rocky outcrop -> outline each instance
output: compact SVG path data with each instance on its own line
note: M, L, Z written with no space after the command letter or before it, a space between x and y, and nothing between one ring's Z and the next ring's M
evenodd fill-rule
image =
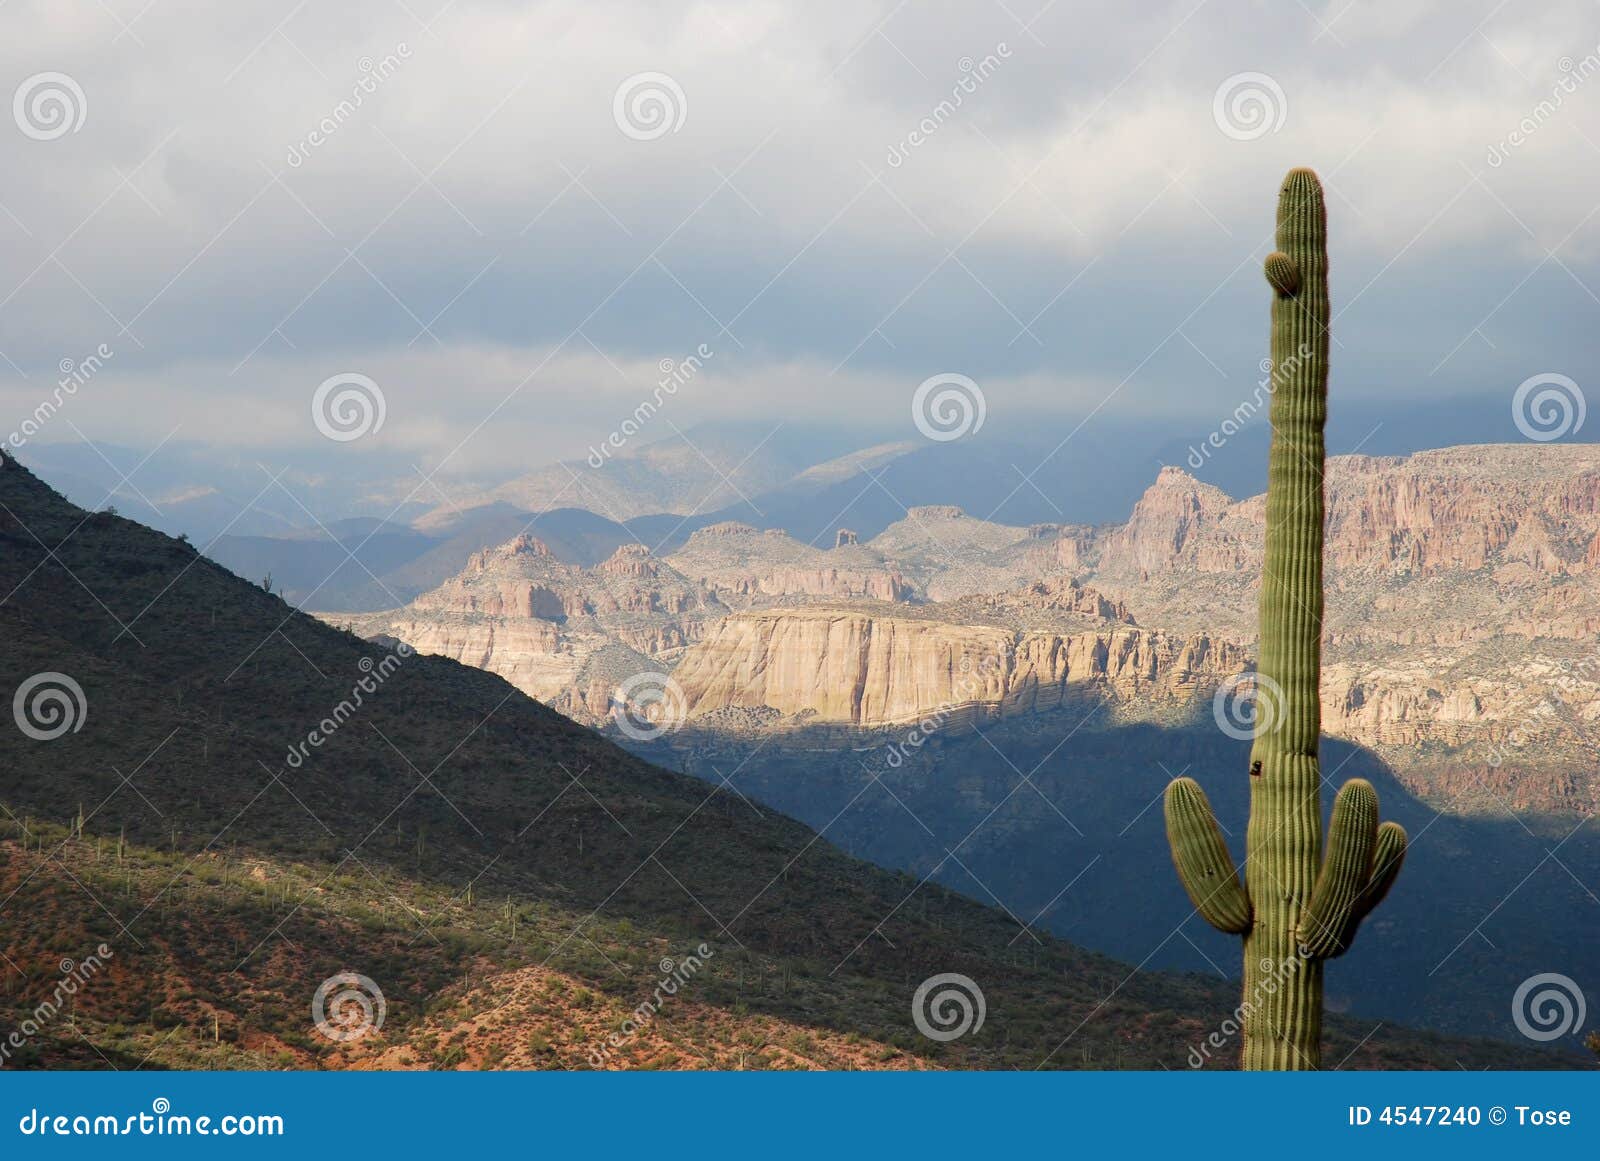
M717 603L713 596L652 556L642 544L621 545L612 557L589 570L558 561L538 538L523 535L495 548L473 554L461 574L413 600L413 611L558 620L625 613L674 615L713 609Z
M1049 542L1049 553L1043 560L1042 570L1058 568L1072 575L1082 571L1091 555L1096 539L1095 530L1087 526L1077 525L1060 526L1054 540Z
M839 529L834 549L825 551L796 540L779 530L760 531L743 524L728 522L698 530L669 560L673 568L721 596L746 603L759 598L803 597L830 600L870 599L901 603L913 599L916 590L896 568L858 543L854 533Z
M1327 570L1375 570L1417 576L1476 571L1498 564L1521 562L1545 577L1571 576L1592 567L1600 524L1600 452L1591 445L1498 445L1433 450L1406 457L1338 456L1327 460ZM1262 496L1238 502L1176 467L1165 467L1137 504L1129 521L1101 538L1095 550L1097 571L1135 574L1168 571L1223 572L1258 569L1265 514Z
M665 561L632 544L588 571L560 562L533 536L475 554L462 574L369 628L492 670L585 722L603 719L618 672L674 671L698 715L719 723L813 720L866 728L934 713L988 716L1039 712L1088 691L1109 696L1130 716L1153 716L1247 667L1253 645L1265 498L1235 500L1177 468L1164 468L1122 525L1043 524L1017 528L976 519L947 504L919 507L866 543L804 544L782 532L731 522L703 528ZM1600 692L1600 449L1586 444L1449 448L1405 457L1345 456L1328 460L1327 597L1322 705L1325 732L1376 748L1420 794L1461 795L1467 770L1494 770L1476 784L1506 801L1595 801L1592 743ZM1506 789L1510 769L1543 791Z
M547 702L562 695L572 685L582 661L556 623L532 618L483 617L465 618L402 613L383 621L384 631L422 653L439 655L498 674L523 692Z
M1462 768L1486 768L1492 758L1517 764L1541 786L1565 786L1573 769L1592 768L1590 730L1583 726L1540 732L1540 744L1506 752L1502 739L1523 735L1552 687L1552 668L1593 655L1600 625L1600 447L1578 444L1451 447L1403 457L1335 456L1327 464L1327 610L1324 625L1323 725L1326 732L1374 747L1424 794L1446 783L1460 793ZM1139 610L1141 618L1176 631L1204 630L1252 641L1264 519L1263 497L1235 501L1175 468L1166 468L1140 500L1128 523L1089 540L1058 541L1058 557L1098 588ZM1600 684L1584 704L1600 704Z
M1048 550L1047 543L1029 537L1028 529L975 518L954 505L930 505L908 508L905 518L888 526L865 546L898 569L927 600L943 602L971 595L1009 591L1040 576L1037 559Z
M935 714L978 719L1048 711L1076 698L1107 696L1144 702L1184 703L1245 666L1241 647L1200 635L1186 639L1121 625L1077 632L1014 631L1000 626L955 624L862 611L809 607L736 614L723 621L704 641L686 651L673 676L683 690L691 717L730 707L768 707L795 718L870 728L917 720Z
M1068 577L1058 576L1048 579L1037 581L1016 593L1003 595L1001 601L1009 598L1012 603L1023 603L1037 609L1065 611L1097 619L1135 625L1136 621L1123 601L1108 598L1098 590L1081 584Z
M1141 574L1187 567L1203 572L1234 571L1244 566L1245 556L1237 533L1223 525L1235 502L1218 488L1201 483L1178 467L1163 467L1152 485L1136 504L1129 522L1107 535L1099 555L1107 566Z
M473 555L462 572L400 610L359 619L355 627L364 634L396 637L422 652L442 655L498 674L526 693L553 706L588 707L596 698L595 658L609 653L622 655L636 672L642 662L669 666L681 651L702 638L708 626L727 611L714 595L681 575L638 544L620 546L610 558L589 569L562 563L536 538L525 535Z
M870 571L830 568L777 567L756 575L723 575L715 582L718 589L737 596L769 596L776 597L800 595L833 599L867 598L891 602L906 602L914 595L911 586L894 570Z
M749 537L762 535L761 531L749 525L734 521L727 521L709 525L692 534L691 540L698 539L705 541L727 538L732 539Z

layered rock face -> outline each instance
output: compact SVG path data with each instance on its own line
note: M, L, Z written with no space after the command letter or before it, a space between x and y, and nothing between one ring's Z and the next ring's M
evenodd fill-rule
M1420 793L1470 797L1469 786L1504 800L1586 811L1600 799L1591 759L1600 702L1600 450L1589 445L1524 445L1449 448L1403 457L1343 456L1328 461L1327 602L1322 699L1325 731L1377 748ZM921 508L861 547L905 578L937 619L1034 631L1057 610L1118 622L1135 610L1140 623L1183 639L1253 642L1264 529L1264 497L1236 500L1176 468L1163 469L1124 525L1098 528L1070 525L1007 529L941 506ZM889 680L894 696L872 690L879 671L850 697L801 694L807 685L765 674L754 660L744 671L721 662L714 680L690 669L708 704L769 705L788 713L810 709L831 720L872 724L891 716L936 710L940 684L914 667ZM778 624L756 637L794 657L798 639L822 656L836 657L841 644L796 621L792 640ZM888 637L926 645L932 674L949 671L951 646L927 629ZM761 692L729 693L739 671ZM718 637L689 652L698 668ZM1094 587L1062 585L1062 576L1078 577Z
M399 610L358 619L358 631L392 635L421 651L443 655L499 674L524 692L586 720L603 716L613 674L669 664L726 611L714 595L652 556L643 545L627 544L590 570L559 561L539 539L525 535L473 554L463 572ZM598 702L598 714L588 714L586 707Z
M761 531L741 523L727 522L699 530L668 560L675 569L734 603L748 604L752 599L798 597L843 600L863 598L895 602L909 601L915 593L911 584L879 555L859 545L854 533L842 529L831 552L805 544L778 530Z
M1143 575L1164 571L1234 572L1243 568L1250 556L1244 544L1249 541L1259 556L1264 517L1239 519L1234 501L1219 489L1199 482L1178 467L1162 467L1156 481L1136 505L1129 522L1106 535L1095 554L1104 567ZM1072 558L1081 560L1084 547L1082 541L1068 541Z
M503 545L473 554L462 573L412 601L412 608L419 611L555 620L622 613L675 614L703 611L716 605L714 597L653 557L642 544L620 546L611 558L587 570L557 560L542 541L524 534Z
M1088 690L1107 695L1128 714L1152 716L1246 668L1253 645L1264 523L1264 497L1235 500L1177 468L1164 468L1123 525L996 525L942 505L917 508L865 544L837 534L830 549L733 522L702 529L665 561L632 544L588 571L562 562L531 536L476 553L460 575L367 627L501 673L527 692L590 724L605 720L615 683L642 671L673 672L693 716L738 709L745 724L809 719L865 729L953 711L979 718L1043 711ZM1509 445L1443 449L1405 457L1344 456L1328 460L1327 597L1322 698L1325 731L1377 748L1419 792L1466 796L1471 785L1502 800L1586 809L1600 798L1591 760L1600 693L1600 449L1584 445Z
M1410 457L1335 456L1328 461L1327 573L1330 641L1457 644L1505 634L1585 640L1600 630L1600 581L1593 564L1600 554L1600 454L1585 445L1495 446L1426 451ZM1107 531L1087 547L1076 541L1065 553L1079 561L1079 572L1156 617L1187 622L1203 610L1235 627L1252 613L1236 582L1252 583L1260 568L1264 514L1262 496L1236 502L1176 468L1166 468L1138 504L1128 524Z
M526 617L487 616L470 618L427 615L421 612L408 616L404 610L384 622L382 630L424 653L440 655L498 674L531 696L547 701L560 696L576 682L581 663L580 655L570 648L570 640L554 622Z
M1068 612L1093 619L1132 625L1137 624L1125 602L1108 598L1098 590L1081 584L1067 576L1059 575L1035 581L1020 590L981 597L969 598L954 603L956 608L972 605L992 610L997 614L1015 617L1018 623L1025 623L1032 614L1040 612Z
M1184 703L1245 666L1244 649L1200 635L1185 639L1124 625L1051 632L903 617L868 610L811 608L739 613L724 620L706 640L686 651L674 674L693 716L728 707L770 707L796 719L872 728L917 720L935 713L977 720L1046 711L1084 696Z
M1448 448L1402 457L1344 456L1327 461L1327 588L1322 696L1325 731L1372 746L1391 759L1399 772L1464 793L1460 768L1477 769L1482 788L1505 783L1501 769L1513 766L1534 782L1547 781L1546 804L1585 809L1599 796L1593 785L1569 794L1570 769L1588 760L1600 699L1600 450L1590 445L1531 444ZM1142 617L1177 630L1206 630L1252 640L1264 520L1262 496L1236 502L1178 469L1166 468L1139 502L1128 524L1060 546L1079 574L1138 609Z
M1600 557L1600 457L1590 445L1487 445L1420 452L1410 457L1338 456L1327 460L1326 564L1330 573L1365 570L1419 578L1494 568L1502 579L1556 578L1589 572ZM1105 533L1087 553L1079 540L1070 551L1093 559L1095 573L1123 576L1169 572L1226 573L1259 568L1264 520L1263 496L1237 501L1175 467L1166 467L1138 503L1128 523Z

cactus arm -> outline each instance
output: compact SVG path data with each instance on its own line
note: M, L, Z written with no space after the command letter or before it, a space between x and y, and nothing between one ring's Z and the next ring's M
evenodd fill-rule
M1407 849L1408 837L1403 827L1393 821L1383 823L1377 830L1372 871L1346 922L1340 937L1338 950L1329 954L1328 959L1344 954L1352 944L1361 922L1386 896L1398 877Z
M1345 949L1344 937L1348 929L1353 936L1355 913L1372 876L1378 825L1378 803L1375 791L1365 779L1352 779L1341 788L1335 800L1328 836L1327 853L1310 898L1302 914L1298 930L1301 953L1309 958L1330 958Z
M1179 878L1197 911L1216 928L1226 933L1242 934L1249 929L1251 921L1250 903L1239 881L1230 852L1204 791L1194 779L1185 777L1174 780L1166 789L1164 802L1168 839Z
M1355 917L1358 921L1372 911L1388 894L1399 874L1408 848L1408 836L1404 828L1396 822L1387 821L1378 828L1372 874L1357 906Z
M1274 251L1264 261L1264 273L1269 283L1281 297L1291 297L1299 291L1301 283L1300 269L1291 257L1281 251Z

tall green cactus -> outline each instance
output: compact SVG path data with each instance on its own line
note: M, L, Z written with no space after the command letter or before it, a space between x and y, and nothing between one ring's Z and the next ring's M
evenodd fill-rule
M1392 821L1379 826L1377 795L1366 780L1352 778L1336 794L1324 859L1322 851L1319 686L1322 619L1323 487L1329 332L1325 206L1320 182L1310 169L1294 169L1282 182L1277 211L1277 248L1264 262L1272 292L1271 325L1272 424L1264 563L1260 600L1255 736L1250 756L1250 811L1244 886L1240 884L1220 829L1202 789L1192 778L1178 778L1167 787L1165 809L1169 841L1180 878L1198 912L1218 929L1244 937L1243 1065L1246 1069L1315 1070L1320 1058L1324 961L1348 950L1360 921L1382 900L1398 874L1406 849L1406 831Z

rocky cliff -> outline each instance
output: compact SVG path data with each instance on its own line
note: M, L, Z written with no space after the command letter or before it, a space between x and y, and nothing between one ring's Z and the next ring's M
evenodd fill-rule
M1327 461L1327 605L1322 699L1325 731L1375 747L1425 794L1447 785L1458 799L1469 782L1505 798L1506 771L1521 772L1517 796L1572 809L1591 810L1600 796L1592 774L1573 784L1571 769L1589 765L1600 699L1600 450L1588 444L1451 447L1404 457L1342 456ZM1175 468L1164 468L1124 525L1058 541L1059 557L1076 562L1072 571L1139 611L1141 617L1179 631L1207 630L1252 641L1264 519L1263 497L1235 500Z
M548 621L626 613L676 615L717 608L716 598L652 556L642 544L621 545L610 558L588 570L557 560L543 542L523 534L499 546L472 554L463 572L415 599L411 607L418 611L542 619Z
M739 522L724 522L696 531L682 548L668 558L673 568L735 604L747 604L754 600L792 596L838 600L864 598L895 602L909 601L914 595L913 586L880 554L859 545L853 533L837 536L835 546L829 551L798 541L780 530L761 531Z
M689 718L727 707L768 707L803 720L875 728L936 716L977 720L1048 711L1077 698L1139 700L1145 710L1187 704L1245 666L1243 648L1200 634L1185 638L1119 624L1050 631L897 616L885 610L809 608L739 613L726 618L705 640L686 651L673 675L684 693Z
M1600 454L1588 445L1492 446L1432 450L1407 457L1342 456L1328 460L1326 552L1330 631L1343 640L1455 643L1503 634L1584 640L1600 629L1599 604L1589 598L1600 590ZM1162 617L1244 625L1254 609L1239 600L1238 582L1253 584L1261 564L1264 496L1237 501L1169 466L1141 498L1127 524L1102 531L1087 545L1077 536L1058 550L1103 589L1125 593L1135 606Z
M473 554L463 571L401 609L354 619L353 628L367 635L383 634L403 640L422 652L442 655L499 674L525 693L588 722L602 717L613 680L647 666L668 666L727 611L717 597L635 544L623 545L608 559L588 569L559 561L539 539L523 535Z
M1154 715L1247 667L1255 623L1264 516L1263 496L1238 500L1170 466L1162 470L1123 525L999 526L945 505L921 507L864 544L836 534L829 549L733 522L705 528L664 561L631 544L591 570L563 564L529 536L474 555L463 572L407 607L363 626L501 673L527 692L589 723L605 721L614 684L640 671L673 672L693 715L733 711L743 724L802 718L866 728L938 714L1005 715L1042 711L1083 692L1105 693L1126 713ZM1327 608L1322 696L1325 731L1379 749L1419 794L1590 810L1600 798L1592 762L1600 698L1600 453L1588 445L1510 445L1441 449L1407 457L1337 456L1328 461Z

